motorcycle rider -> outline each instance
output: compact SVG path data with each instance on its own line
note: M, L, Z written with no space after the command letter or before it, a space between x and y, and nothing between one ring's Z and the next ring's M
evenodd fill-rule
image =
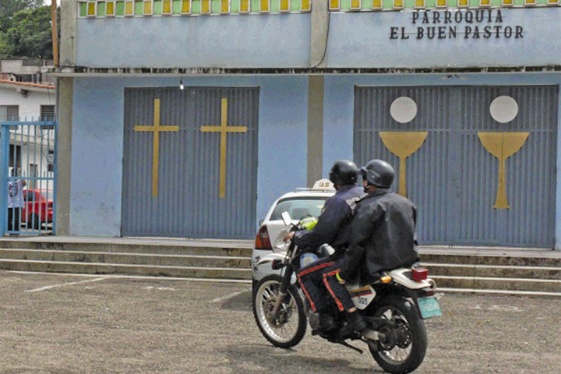
M357 201L350 231L349 247L342 260L339 268L326 269L325 280L328 289L335 300L340 310L345 310L352 314L355 310L349 293L344 294L346 281L356 281L359 275L361 283L370 283L378 279L381 272L404 266L410 266L420 261L416 245L416 221L417 213L416 206L408 199L389 190L395 176L395 171L390 164L382 160L374 159L361 168L364 190L367 194ZM353 326L355 331L359 331L365 327L365 323L360 321Z
M319 319L319 325L315 332L327 331L336 327L333 317L328 312L330 300L325 291L322 280L322 271L334 265L336 259L341 257L348 244L349 232L349 224L352 214L351 206L355 200L364 194L363 190L356 185L359 170L353 162L348 160L338 160L333 165L329 174L329 179L334 185L337 192L327 200L315 227L310 231L302 230L285 234L284 241L291 240L300 248L317 248L323 244L330 244L336 251L333 255L315 262L301 269L297 276L302 289L309 302L313 311L318 313Z

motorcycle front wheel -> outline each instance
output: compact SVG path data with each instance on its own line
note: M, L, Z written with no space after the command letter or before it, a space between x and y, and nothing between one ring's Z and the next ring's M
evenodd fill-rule
M272 313L276 302L279 296L279 289L282 278L277 275L270 275L257 282L256 291L253 296L253 311L255 320L263 336L276 347L285 348L290 348L298 344L303 338L306 332L307 322L306 316L304 312L303 302L296 288L292 285L289 286L287 294L284 299L277 317L273 318Z
M422 320L416 307L410 300L399 297L389 297L381 301L374 314L390 322L387 326L383 326L380 331L384 336L378 343L376 349L369 344L370 351L377 364L387 372L396 374L405 373L410 373L419 367L425 357L427 346L427 336L424 321Z

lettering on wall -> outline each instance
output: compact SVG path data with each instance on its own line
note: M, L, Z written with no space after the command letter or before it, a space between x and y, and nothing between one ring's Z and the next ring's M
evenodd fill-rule
M411 13L411 26L390 26L389 40L432 40L455 39L483 40L496 39L507 39L520 40L524 38L524 30L522 26L509 24L507 19L505 19L500 9L489 9L485 10L456 10L434 11L430 10L422 11L416 11Z

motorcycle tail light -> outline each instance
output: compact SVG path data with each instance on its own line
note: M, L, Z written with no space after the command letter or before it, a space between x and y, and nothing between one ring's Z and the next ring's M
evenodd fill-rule
M428 269L424 268L414 268L412 272L413 278L414 281L419 282L428 278Z
M272 250L272 247L270 239L266 225L262 225L264 226L261 226L255 238L255 248L258 249L268 249Z

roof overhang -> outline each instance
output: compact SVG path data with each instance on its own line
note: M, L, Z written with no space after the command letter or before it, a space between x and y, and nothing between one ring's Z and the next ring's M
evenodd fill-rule
M55 86L51 85L37 84L33 83L21 82L16 82L5 80L0 80L0 88L8 89L12 89L17 92L24 94L28 92L34 92L47 93L55 90Z
M88 67L58 68L49 70L49 74L56 77L69 77L138 76L168 76L172 77L238 75L353 75L358 74L362 75L383 74L448 74L481 73L557 73L561 72L561 65L552 65L548 66L515 66L493 67L475 67L413 68L208 68L204 67L198 68L158 68Z

